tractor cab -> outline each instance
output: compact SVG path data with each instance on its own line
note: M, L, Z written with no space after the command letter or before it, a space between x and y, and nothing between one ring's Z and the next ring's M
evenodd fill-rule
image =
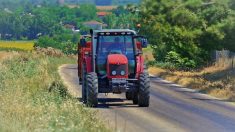
M108 78L111 78L115 76L118 77L119 75L123 76L125 75L130 77L134 77L135 72L134 70L136 65L135 54L135 48L134 42L133 35L129 34L129 35L123 33L123 36L121 33L112 34L112 35L103 34L98 35L98 40L97 44L96 57L97 67L96 69L99 76L107 75ZM115 70L113 68L116 66L114 65L119 66L124 68L119 68ZM106 71L107 68L112 71ZM106 65L109 63L110 66ZM127 70L129 71L127 73L126 69Z
M93 81L97 82L97 93L112 93L119 94L125 92L128 99L132 99L134 103L140 102L139 106L148 106L148 101L143 102L139 101L138 92L139 94L140 85L139 81L141 78L141 76L145 76L143 81L148 81L148 77L147 72L144 65L144 59L142 56L142 48L147 47L147 40L142 36L137 36L136 32L132 30L124 29L117 29L113 30L91 30L90 42L87 42L85 38L82 38L80 42L80 47L85 47L90 43L91 47L89 51L86 50L86 54L83 53L84 56L77 61L80 65L80 76L83 86L83 96L84 102L89 101L87 93L89 88L89 79L88 74L91 73L96 78ZM149 94L145 91L145 100L149 100ZM147 89L150 87L147 85ZM97 104L96 100L94 104Z

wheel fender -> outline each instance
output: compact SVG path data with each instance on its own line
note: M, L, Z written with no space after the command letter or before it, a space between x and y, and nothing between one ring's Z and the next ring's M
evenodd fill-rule
M85 57L83 61L84 64L85 62L86 68L86 72L89 73L92 71L92 65L91 61L92 61L91 57Z
M136 62L137 60L136 73L136 78L139 78L140 74L144 72L144 57L140 55L141 56L137 56L136 60L137 58Z

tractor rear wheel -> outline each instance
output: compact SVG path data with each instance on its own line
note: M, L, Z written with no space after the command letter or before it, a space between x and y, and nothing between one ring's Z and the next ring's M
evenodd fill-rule
M149 93L150 95L149 89L150 91L150 81L149 76L147 72L143 72L145 73L140 74L140 77L139 82L140 80L139 86L138 101L138 105L141 107L148 107L149 105L150 96Z
M126 92L126 99L128 100L132 100L133 98L133 93L131 92Z
M87 76L86 80L87 82L87 89L86 94L87 92L87 105L91 107L97 107L98 103L98 98L97 100L98 92L98 81L97 74L93 72L92 73L88 73Z
M87 86L86 81L87 83L86 78L86 72L85 68L86 70L85 66L86 67L84 63L82 66L82 76L81 80L82 86L82 101L85 105L87 101L87 95L86 97L87 93L86 92Z

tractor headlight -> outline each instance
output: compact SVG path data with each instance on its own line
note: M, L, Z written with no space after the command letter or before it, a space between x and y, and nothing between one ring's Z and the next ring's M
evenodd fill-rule
M121 72L122 77L123 76L127 73L123 70Z
M115 75L118 73L116 71L112 71L112 75L116 76Z

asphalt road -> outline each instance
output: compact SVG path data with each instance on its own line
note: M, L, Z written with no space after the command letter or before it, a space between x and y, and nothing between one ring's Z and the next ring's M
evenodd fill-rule
M98 115L100 119L104 121L110 129L114 131L129 132L146 132L144 131L153 132L199 132L235 132L235 106L233 103L227 102L202 94L201 94L196 91L181 87L177 85L168 82L156 77L151 77L151 84L150 107L146 108L141 108L136 105L133 105L131 101L126 100L124 94L119 95L115 94L109 94L106 96L103 94L99 94L99 103L98 108L91 108L98 111ZM78 81L77 74L77 65L64 65L59 68L60 74L64 82L68 87L69 92L75 97L80 98L81 96L81 88Z

